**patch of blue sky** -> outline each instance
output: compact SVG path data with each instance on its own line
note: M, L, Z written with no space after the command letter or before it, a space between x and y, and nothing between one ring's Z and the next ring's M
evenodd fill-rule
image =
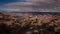
M0 0L0 4L2 4L14 2L22 2L26 0Z

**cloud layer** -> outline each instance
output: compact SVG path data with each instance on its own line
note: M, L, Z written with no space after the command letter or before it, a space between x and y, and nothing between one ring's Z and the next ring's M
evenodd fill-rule
M7 6L19 9L22 11L37 11L41 9L54 9L59 8L60 10L60 0L26 0L26 2L18 2L5 4Z

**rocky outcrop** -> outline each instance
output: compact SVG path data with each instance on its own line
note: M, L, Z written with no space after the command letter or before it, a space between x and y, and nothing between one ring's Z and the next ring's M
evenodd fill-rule
M2 17L4 15L4 19L3 17L1 21L0 19L0 23L5 23L3 24L9 25L7 26L11 28L9 30L10 34L56 34L56 33L60 34L60 15L56 14L52 13L54 14L48 14L50 13L46 14L38 14L34 13L36 14L28 13L22 13L18 14L18 13L15 15L11 13L10 15L7 15L3 14ZM11 17L11 15L12 15L12 16Z

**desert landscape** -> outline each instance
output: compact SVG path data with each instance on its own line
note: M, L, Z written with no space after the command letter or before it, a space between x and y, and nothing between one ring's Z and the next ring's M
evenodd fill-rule
M0 27L1 31L0 29L1 32L0 33L3 34L60 34L60 14L58 13L50 13L36 12L0 12Z

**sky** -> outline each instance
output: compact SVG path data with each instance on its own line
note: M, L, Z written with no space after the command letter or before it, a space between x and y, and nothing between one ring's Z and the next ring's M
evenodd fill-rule
M25 0L0 0L0 4L2 4L14 2L23 2Z
M60 7L60 0L0 0L0 10L4 10L15 11L27 11L25 12L30 11L40 11L41 9L45 9L41 11L45 12L43 11L46 10L48 11L48 8L50 12L50 9L54 9L57 10L58 9L59 11Z
M0 0L0 10L9 10L14 11L12 10L20 11L17 9L15 9L11 7L10 7L3 5L9 3L20 2L24 2L24 0Z

